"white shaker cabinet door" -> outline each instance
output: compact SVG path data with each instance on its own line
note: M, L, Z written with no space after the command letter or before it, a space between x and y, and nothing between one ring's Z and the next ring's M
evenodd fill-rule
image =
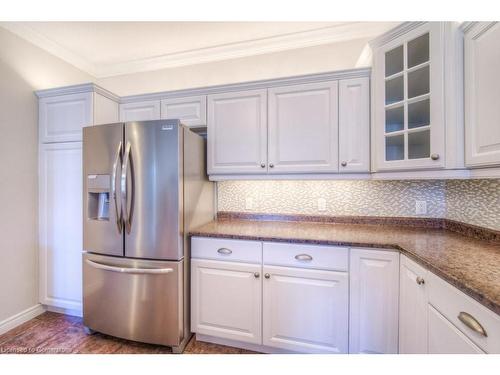
M133 121L137 121L160 120L160 100L156 101L148 101L120 104L120 121L123 122Z
M427 337L428 316L427 312L428 298L427 286L426 284L428 271L405 256L401 256L400 275L399 341L399 352L402 354L424 354L428 352Z
M450 322L438 311L430 305L428 305L428 318L429 324L428 328L429 336L429 354L484 354L484 352L477 346Z
M500 165L500 75L497 68L500 64L500 22L479 22L466 32L464 45L465 49L464 53L465 59L464 63L465 75L465 132L466 154L466 165L471 167L496 165Z
M267 90L252 90L250 91L236 92L208 95L208 122L207 126L208 174L245 174L266 173L267 167Z
M39 195L39 212L40 290L40 300L42 304L73 310L81 310L82 291L82 142L68 142L70 143L46 144L40 145L39 174L40 178Z
M353 248L351 252L350 261L350 306L349 353L398 353L398 320L399 268L399 253L395 251L371 250Z
M243 263L194 259L191 262L191 330L199 334L203 334L221 338L256 344L261 344L261 316L262 296L261 265Z
M269 173L325 173L338 172L338 81L269 88L269 143L268 147L269 165Z
M93 120L92 116L93 110L93 92L85 92L81 93L40 98L39 103L39 139L41 143L80 141L82 140L82 128L86 126L93 126Z
M339 85L339 172L369 172L370 168L370 127L369 94L369 77L360 78L340 81Z
M273 266L264 266L263 293L263 345L305 353L348 353L348 272L337 272Z
M161 119L179 119L183 125L192 127L205 126L207 121L206 112L206 95L192 97L174 98L161 100Z

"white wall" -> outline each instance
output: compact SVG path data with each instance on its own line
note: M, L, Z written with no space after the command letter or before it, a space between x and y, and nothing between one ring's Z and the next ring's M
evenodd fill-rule
M274 78L333 71L354 68L367 39L358 39L350 41L292 50L223 61L138 73L98 79L98 84L120 96L193 88Z
M37 224L37 177L38 149L37 100L32 91L42 88L80 83L91 81L91 77L62 61L17 37L0 27L0 208L0 321L12 316L38 303Z

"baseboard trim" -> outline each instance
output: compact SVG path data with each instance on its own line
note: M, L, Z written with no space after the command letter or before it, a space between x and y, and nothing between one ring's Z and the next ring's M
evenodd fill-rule
M260 353L271 354L297 354L297 352L281 349L268 347L263 345L248 343L243 342L229 339L220 338L208 335L196 333L196 340L199 341L222 345L237 348L253 351Z
M79 317L83 317L83 313L81 309L73 309L58 307L54 306L44 305L45 309L48 311L62 314L67 315Z
M42 304L37 304L8 318L0 322L0 335L28 321L45 312L46 310Z

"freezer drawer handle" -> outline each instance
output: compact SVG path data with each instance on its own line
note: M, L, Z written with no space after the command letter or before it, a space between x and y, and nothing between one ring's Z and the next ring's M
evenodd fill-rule
M95 268L113 272L123 273L130 274L165 274L170 273L175 271L171 268L137 268L119 267L111 266L95 262L87 259L86 263Z

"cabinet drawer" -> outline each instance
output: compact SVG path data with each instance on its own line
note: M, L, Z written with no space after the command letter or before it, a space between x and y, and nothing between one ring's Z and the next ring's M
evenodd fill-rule
M193 237L191 240L191 254L192 258L208 259L212 259L228 261L234 261L252 263L262 263L262 243L257 241L233 240L198 237Z
M459 329L472 341L481 348L488 353L500 353L500 317L496 314L478 303L448 283L433 274L429 273L428 277L429 303ZM465 313L471 316L486 330L487 337L470 328L459 319L460 313Z
M318 269L326 269L343 271L347 271L348 267L348 248L344 247L338 247L328 246L281 243L273 243L265 242L263 246L263 254L264 264Z

